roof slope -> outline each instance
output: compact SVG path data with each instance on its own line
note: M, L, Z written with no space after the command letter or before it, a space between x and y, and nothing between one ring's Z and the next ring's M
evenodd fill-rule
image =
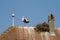
M39 33L34 30L34 27L10 27L10 28L6 30L2 35L1 33L0 40L59 40L60 38L60 36L49 36L51 35L47 32L43 32ZM57 34L58 34L58 33L57 32Z

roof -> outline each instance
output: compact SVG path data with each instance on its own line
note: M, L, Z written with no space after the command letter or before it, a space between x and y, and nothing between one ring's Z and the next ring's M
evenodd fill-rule
M34 27L19 27L15 26L14 28L13 26L9 28L2 34L1 33L0 40L56 40L54 39L59 40L60 38L59 34L60 35L59 33L56 33L60 30L59 29L55 29L56 36L51 36L49 32L43 32L39 33L34 30Z

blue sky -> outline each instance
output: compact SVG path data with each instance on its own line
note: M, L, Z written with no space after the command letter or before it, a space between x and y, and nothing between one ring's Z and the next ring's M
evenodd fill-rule
M30 22L31 23L26 24L26 26L34 26L39 23L48 22L48 18L47 20L48 16L48 14L52 13L55 17L55 27L59 28L60 26L60 0L0 0L0 34L4 32L6 29L12 25L12 19L11 15L14 10L15 16L15 25L18 26L23 26L24 25L22 21L21 22L21 17L24 16L28 18Z

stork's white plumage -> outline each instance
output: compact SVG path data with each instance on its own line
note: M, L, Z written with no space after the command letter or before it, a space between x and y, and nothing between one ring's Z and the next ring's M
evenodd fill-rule
M25 17L23 15L22 20L22 22L27 23L29 23L29 20Z

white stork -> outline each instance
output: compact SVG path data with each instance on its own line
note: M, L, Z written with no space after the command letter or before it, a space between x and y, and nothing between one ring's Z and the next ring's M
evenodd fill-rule
M22 22L27 23L29 23L29 20L25 17L23 15L22 20Z

